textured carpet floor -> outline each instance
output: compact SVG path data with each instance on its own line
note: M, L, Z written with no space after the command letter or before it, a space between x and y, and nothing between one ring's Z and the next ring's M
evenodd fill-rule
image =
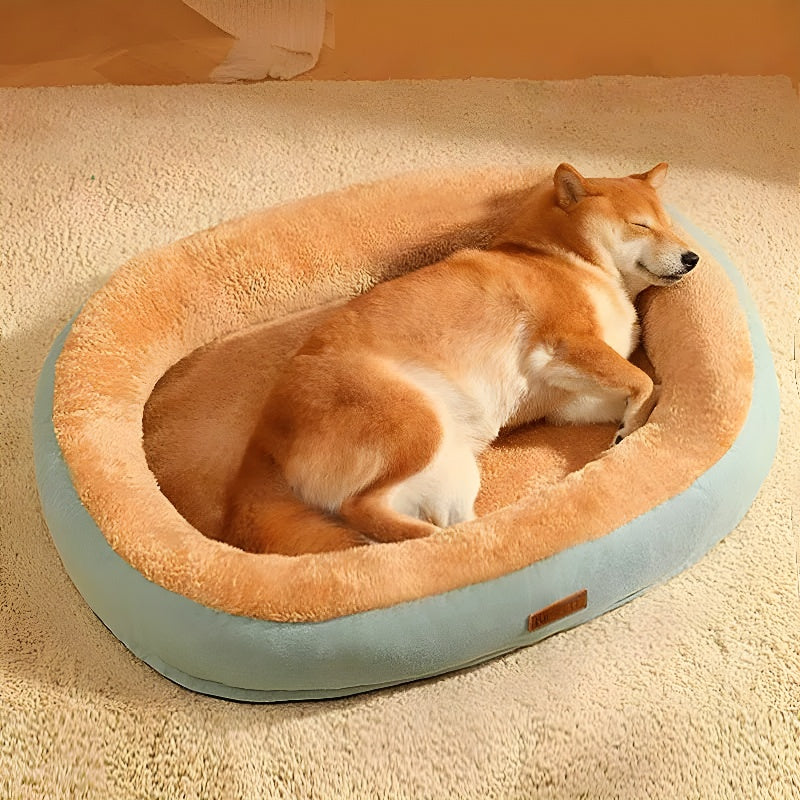
M800 422L793 344L797 329L800 235L798 102L788 81L779 79L599 79L558 84L490 81L359 84L298 83L223 87L97 87L0 91L0 427L0 798L251 798L800 797L800 606L798 602L797 534ZM129 256L248 210L350 183L430 165L520 164L535 155L572 162L587 174L617 174L671 161L665 196L719 240L745 275L767 327L783 396L782 437L774 469L746 520L696 567L613 613L523 651L451 676L345 700L267 706L240 705L196 695L174 686L131 656L95 618L65 575L39 511L32 463L30 421L36 375L54 336L92 290Z

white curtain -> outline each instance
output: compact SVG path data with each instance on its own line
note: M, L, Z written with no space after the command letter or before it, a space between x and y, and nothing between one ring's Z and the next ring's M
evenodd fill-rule
M226 60L211 73L212 80L223 82L232 82L238 80L259 80L267 77L289 79L312 68L316 63L322 46L325 27L325 0L182 0L189 6L223 30L238 38Z

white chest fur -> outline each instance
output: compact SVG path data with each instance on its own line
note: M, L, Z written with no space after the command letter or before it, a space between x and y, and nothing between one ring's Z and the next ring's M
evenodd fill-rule
M530 342L531 321L518 317L497 326L491 331L477 331L462 341L458 366L448 375L420 364L393 362L392 367L398 375L424 392L434 406L445 429L456 431L468 441L473 452L478 452L497 436L500 429L543 418L566 421L568 416L580 421L615 418L619 411L619 398L613 398L612 407L608 407L606 393L592 400L596 387L585 376L557 359L550 344ZM639 334L635 308L622 287L609 283L591 283L585 290L592 309L594 328L599 337L626 359L636 346ZM579 403L580 413L567 412ZM594 407L601 401L602 410Z
M595 313L595 321L599 329L600 338L622 356L628 358L638 344L639 330L636 312L633 304L621 287L613 286L588 286L586 290Z
M604 388L584 372L558 358L552 348L545 343L533 347L527 360L530 394L523 406L530 412L515 421L520 422L543 417L551 422L579 424L620 420L625 407L625 397L620 393ZM596 335L624 358L628 358L637 345L639 338L639 326L634 305L622 288L610 283L588 285L585 290L591 304Z

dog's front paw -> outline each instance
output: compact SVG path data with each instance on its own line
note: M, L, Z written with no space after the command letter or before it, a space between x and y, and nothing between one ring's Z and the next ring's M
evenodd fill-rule
M655 384L648 400L640 408L637 413L630 413L630 408L626 409L626 415L619 427L613 443L614 446L618 445L628 436L643 426L647 421L660 398L661 392L661 384Z
M622 441L637 430L642 427L643 423L629 422L623 422L619 427L613 442L613 446L619 445Z
M634 415L626 415L619 427L616 434L613 444L615 446L619 444L626 438L644 426L649 416L649 412L646 416L641 413Z

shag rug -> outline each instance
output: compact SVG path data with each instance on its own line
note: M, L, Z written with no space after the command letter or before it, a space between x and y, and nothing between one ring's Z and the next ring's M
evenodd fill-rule
M273 83L244 86L92 87L0 91L0 625L0 798L575 798L799 797L800 793L800 611L797 552L800 481L800 415L794 343L798 328L800 230L798 97L787 78L598 79L558 83L489 80L368 83ZM663 196L719 241L743 273L765 322L782 387L782 434L775 466L748 516L726 539L690 570L616 611L530 648L446 677L347 699L279 705L243 705L196 695L170 683L132 656L98 621L67 578L45 526L35 492L30 425L34 387L43 358L58 330L115 268L137 253L257 208L410 169L438 166L521 165L534 158L571 162L588 176L642 171L665 159L672 166Z

